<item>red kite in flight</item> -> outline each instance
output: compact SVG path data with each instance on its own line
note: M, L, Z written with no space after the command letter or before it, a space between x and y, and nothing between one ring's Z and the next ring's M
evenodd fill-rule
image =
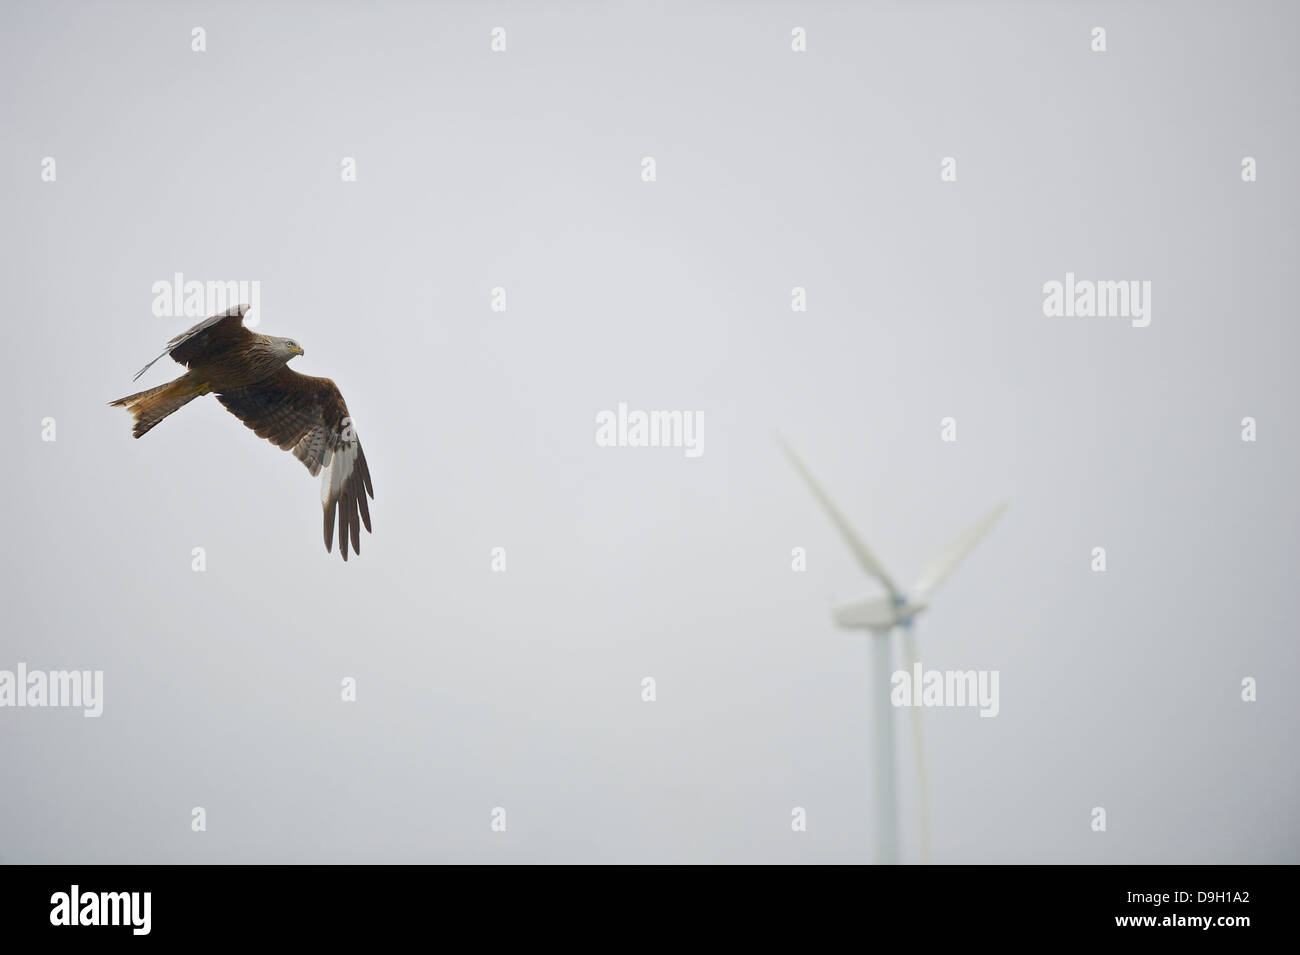
M138 438L197 396L211 393L250 429L285 450L291 450L314 477L325 467L321 493L324 515L324 542L330 552L337 514L339 551L346 562L349 538L354 552L360 553L360 522L371 532L367 495L373 498L370 472L342 396L332 380L301 375L287 368L289 360L305 353L295 340L253 333L242 324L249 305L240 305L209 318L169 341L165 351L136 374L136 380L165 354L189 368L186 373L172 382L113 401L110 405L126 407L135 417L133 436Z

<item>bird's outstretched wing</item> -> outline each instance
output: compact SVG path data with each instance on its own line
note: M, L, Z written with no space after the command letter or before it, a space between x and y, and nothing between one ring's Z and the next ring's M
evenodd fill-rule
M332 550L332 538L337 516L339 546L343 559L347 560L349 538L354 552L360 553L360 523L372 531L366 494L373 498L373 488L365 457L352 425L341 393L331 379L300 375L286 366L260 383L216 393L219 401L258 435L286 450L291 450L313 476L323 471L321 496L324 509L324 540L327 551Z
M155 363L163 357L169 355L180 364L188 364L199 356L217 353L235 345L247 345L254 334L243 325L243 317L249 309L249 305L238 305L210 317L172 338L167 344L165 351L150 362L135 375L133 380L137 380Z

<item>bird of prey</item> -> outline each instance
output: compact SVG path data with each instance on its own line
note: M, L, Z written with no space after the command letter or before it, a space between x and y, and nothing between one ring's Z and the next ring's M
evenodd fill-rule
M331 379L299 375L286 364L305 350L293 339L253 333L242 324L249 305L239 305L209 318L169 340L165 351L136 374L136 380L166 354L189 370L175 381L112 401L109 405L126 407L135 417L133 436L137 439L194 398L211 393L250 429L285 450L291 450L315 477L324 467L321 490L325 549L330 552L337 517L339 551L346 562L349 544L359 555L361 522L371 531L367 494L373 499L371 476L341 393Z

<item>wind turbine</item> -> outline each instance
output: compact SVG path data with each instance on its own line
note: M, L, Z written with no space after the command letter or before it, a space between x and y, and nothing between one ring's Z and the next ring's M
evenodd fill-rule
M903 592L791 448L778 435L778 441L851 550L862 568L884 586L887 594L834 606L833 617L842 628L867 630L872 634L870 676L874 714L873 761L876 767L877 860L890 865L899 861L898 837L899 825L896 786L896 758L894 742L895 707L890 702L891 662L891 631L901 629L901 648L909 673L915 662L914 618L928 608L931 596L994 525L1008 505L1003 501L992 508L931 562L908 594ZM922 862L930 862L930 813L920 709L913 714L913 737L922 842Z

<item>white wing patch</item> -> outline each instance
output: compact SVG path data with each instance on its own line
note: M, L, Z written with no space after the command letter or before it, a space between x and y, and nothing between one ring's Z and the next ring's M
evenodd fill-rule
M325 470L322 476L321 494L322 504L327 507L338 498L343 487L347 482L355 466L357 454L358 443L355 439L332 453L325 447L322 462Z

